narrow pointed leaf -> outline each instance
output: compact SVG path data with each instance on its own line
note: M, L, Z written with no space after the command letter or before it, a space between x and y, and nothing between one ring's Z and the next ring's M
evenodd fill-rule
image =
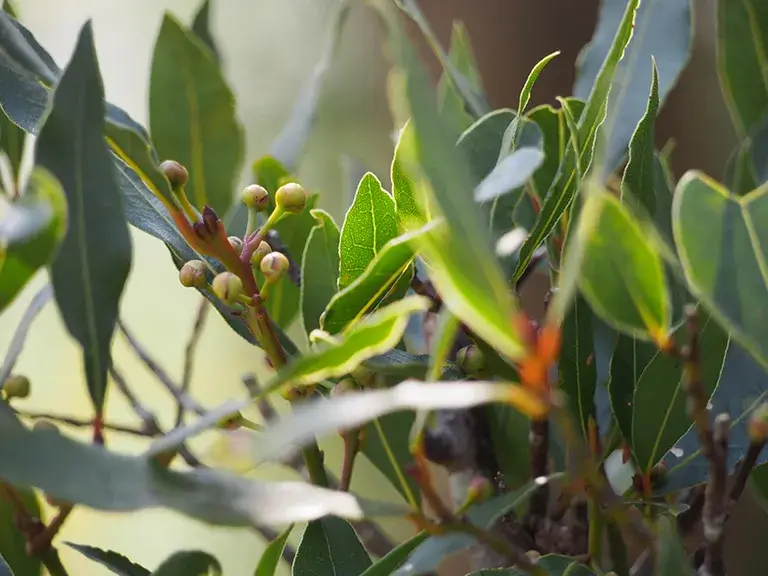
M42 168L36 167L30 176L24 194L18 199L9 204L0 221L0 311L10 304L21 290L40 268L50 263L55 256L59 246L66 232L67 222L67 202L61 185L50 172Z
M423 543L429 536L428 532L422 531L417 534L396 547L386 555L378 560L361 574L361 576L390 576L398 568L402 565L415 549Z
M254 576L273 576L277 573L287 541L295 525L291 524L284 530L273 540L269 543L263 552L255 571Z
M416 145L416 135L413 123L409 120L400 131L391 167L391 176L393 197L396 208L396 214L399 228L406 230L423 226L431 217L427 199L431 193L418 165Z
M449 50L448 59L456 71L463 76L472 88L479 93L483 92L481 80L468 32L464 24L456 20L453 25ZM471 126L474 120L472 116L468 111L465 103L455 84L451 79L448 72L444 70L438 83L437 94L441 114L448 122L454 122L457 130L462 131Z
M361 543L353 527L343 519L332 517L322 518L308 524L302 536L292 567L292 574L298 576L302 575L331 576L358 576L371 566L371 561L365 549Z
M307 334L320 327L321 317L331 299L336 295L339 269L339 243L340 235L338 227L331 216L323 210L315 209L310 212L318 224L311 230L303 253L302 262L301 306L304 329Z
M0 576L14 576L14 575L11 569L1 554L0 557Z
M544 158L543 154L538 148L521 148L506 156L477 187L474 192L475 200L482 202L492 200L523 185L533 174L541 164Z
M103 136L104 118L103 88L93 43L92 29L89 21L82 29L73 56L56 89L52 108L36 142L36 162L48 170L58 179L65 191L68 205L69 227L56 259L51 266L51 277L56 299L66 327L83 348L85 371L89 391L97 413L101 413L107 384L107 373L111 360L110 347L120 299L131 265L132 248L113 168Z
M167 559L153 572L153 576L222 576L222 569L220 564L214 557L207 553L199 551L183 551L177 552Z
M678 531L676 519L661 514L657 521L657 548L655 562L655 574L659 576L690 576L694 574L689 556Z
M187 167L190 177L184 189L192 204L199 208L210 205L222 216L231 205L243 155L243 135L236 114L234 97L209 49L190 31L184 28L175 18L166 13L154 48L150 84L150 130L159 155L162 159L174 159Z
M210 50L217 60L222 59L211 32L210 14L211 10L212 0L203 0L197 12L194 17L192 25L192 30L199 40Z
M7 498L0 498L0 559L4 559L6 572L3 572L3 564L0 560L0 575L5 576L6 574L22 576L40 576L43 572L43 566L39 557L28 555L26 547L26 538L17 526L16 515L13 504ZM15 487L15 491L18 495L25 509L34 518L41 518L41 511L39 499L33 490Z
M89 559L101 565L112 573L121 576L151 576L152 573L147 569L133 562L126 557L116 552L101 549L96 547L66 542L67 545Z

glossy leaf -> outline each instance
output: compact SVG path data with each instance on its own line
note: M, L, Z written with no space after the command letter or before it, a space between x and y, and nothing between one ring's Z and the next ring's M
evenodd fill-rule
M213 37L210 28L210 15L212 0L203 0L197 12L194 17L192 25L192 30L199 40L210 50L217 60L221 59L220 54Z
M658 343L665 343L670 322L670 314L667 289L662 259L646 236L641 226L614 195L596 190L588 199L583 209L575 241L584 243L585 254L581 263L579 286L584 296L596 314L618 329L638 338L648 338Z
M309 523L304 532L295 557L292 568L292 574L296 576L358 576L371 566L371 560L352 526L344 520L336 517L326 517Z
M591 163L598 131L605 119L607 102L618 64L632 36L637 8L640 0L628 0L625 4L622 0L624 10L618 26L613 26L610 30L610 47L600 60L601 65L594 81L578 124L578 133L575 137L579 147L579 157L566 146L566 151L557 173L544 199L537 221L526 242L521 249L514 277L517 281L529 265L534 253L554 229L562 216L568 209L576 195L580 184L579 174L585 175Z
M57 303L67 329L83 348L85 371L89 391L97 413L101 413L107 384L107 371L111 361L110 346L120 299L131 266L132 248L113 169L103 135L104 117L103 89L96 57L91 25L88 21L81 31L74 54L55 91L53 106L36 141L36 162L58 178L67 196L69 228L56 258L51 267L51 278Z
M152 573L147 569L133 562L126 557L118 553L108 550L104 550L96 547L66 542L67 545L89 559L103 566L110 572L119 576L151 576Z
M496 166L480 183L475 189L474 195L476 200L482 202L492 200L521 186L529 179L541 164L544 158L543 152L536 148L520 148L503 158Z
M452 29L448 58L458 73L462 75L473 89L479 93L483 92L481 80L468 32L464 24L460 21L454 21ZM462 97L448 73L444 70L438 83L437 90L438 103L442 116L448 121L454 122L457 130L462 131L471 126L474 120L472 116L468 111Z
M719 0L717 13L718 51L717 58L721 87L738 133L743 137L768 114L768 57L764 48L768 45L768 9L765 4L756 0Z
M660 106L664 102L689 60L693 35L692 0L665 0L661 2L640 2L634 21L634 29L631 42L627 46L615 75L617 82L611 93L608 105L606 154L604 168L606 172L615 169L627 152L627 147L638 123L646 109L648 80L651 76L652 55L658 64ZM575 96L586 99L593 91L593 87L602 74L603 64L612 49L612 43L627 5L626 0L602 0L596 29L591 42L580 55L577 64L577 77L573 92Z
M768 188L763 188L742 197L733 196L719 184L699 172L687 172L679 182L673 202L673 231L679 255L691 292L705 303L710 312L762 364L768 366L768 324L762 320L768 317L768 276L766 272L765 256L768 238L759 224L768 216Z
M190 31L186 29L170 14L166 13L154 48L150 84L149 109L151 134L160 157L177 160L189 170L189 179L184 189L192 204L200 209L209 204L221 215L230 207L243 156L243 135L236 114L234 97L209 49Z
M40 576L43 572L43 567L40 558L28 554L26 548L26 539L23 533L19 530L15 518L14 506L7 498L3 497L0 500L0 559L4 559L6 566L6 572L3 572L3 564L0 560L0 576L12 575L25 576ZM29 515L34 518L41 518L41 513L39 499L33 491L29 489L14 488Z
M40 268L49 264L56 254L67 228L67 202L61 185L50 172L37 166L30 176L24 194L7 206L0 221L0 311L9 305Z
M0 152L4 153L9 163L11 171L11 176L15 185L19 184L19 177L26 136L23 130L17 126L9 119L4 111L0 111ZM2 10L13 18L17 18L12 5L8 0L4 0Z
M414 550L424 542L429 536L428 532L422 531L396 547L363 572L360 576L390 576L395 570L401 566Z
M655 561L655 575L662 576L692 576L694 572L691 566L690 558L679 533L675 519L662 514L657 520L657 551Z
M322 210L314 209L310 212L316 221L316 225L310 232L302 257L301 309L305 332L309 334L312 330L320 328L321 317L331 299L336 295L339 269L339 243L340 235L339 230L331 215Z
M167 559L153 572L153 576L222 576L222 568L218 561L212 556L204 552L196 551L183 551L175 553Z
M273 576L277 573L287 541L295 525L291 524L285 529L273 540L269 543L263 552L255 571L254 576Z
M342 229L339 247L340 263L338 286L340 291L347 287L366 271L368 266L382 249L386 243L397 236L397 224L393 198L382 187L378 179L371 173L367 173L359 183L354 202L347 212Z
M418 164L416 134L413 124L409 119L400 131L391 166L391 179L393 187L393 196L399 228L407 230L414 229L422 226L432 219L428 199L431 192Z
M332 334L338 333L367 313L374 311L384 300L394 300L404 295L412 275L410 266L415 254L415 240L426 230L420 229L396 237L384 244L362 274L333 297L328 304L321 321L322 328Z
M209 524L225 526L250 527L257 525L283 526L289 523L308 521L331 514L357 520L366 515L403 514L391 506L363 501L350 494L325 489L301 482L257 482L220 471L198 470L179 472L159 467L148 457L127 456L110 452L101 446L82 444L52 430L30 430L20 422L7 405L0 403L0 430L5 440L0 446L0 478L15 485L33 486L56 498L98 510L127 513L146 509L167 508Z

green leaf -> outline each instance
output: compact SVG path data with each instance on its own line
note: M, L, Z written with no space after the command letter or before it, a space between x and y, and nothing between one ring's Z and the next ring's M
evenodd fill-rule
M413 477L403 472L413 460L410 450L410 434L414 421L414 414L406 412L385 415L365 425L365 440L363 444L362 451L365 456L390 482L407 501L412 499L419 503L421 494L419 488Z
M0 311L12 302L16 296L40 268L50 263L66 233L67 221L67 205L63 189L55 177L43 168L36 167L30 176L24 194L7 206L0 223Z
M222 569L220 564L212 555L199 551L182 551L174 554L163 562L159 568L153 572L153 576L222 576Z
M234 97L209 49L190 31L184 28L174 17L166 13L154 48L150 82L149 112L151 134L160 157L174 159L187 167L190 177L184 189L193 205L199 208L210 205L222 216L231 205L243 155L243 135L236 114Z
M29 555L26 550L26 539L24 535L19 529L15 520L15 512L12 503L3 496L0 500L0 558L4 559L6 566L0 561L0 575L5 576L6 574L22 576L40 576L43 572L43 565L38 557ZM41 518L40 503L35 493L29 489L14 488L26 510L32 518Z
M371 566L371 561L365 549L361 543L353 527L343 519L332 517L327 517L309 523L304 532L293 563L292 572L293 576L357 576Z
M768 317L768 267L765 260L768 237L759 225L768 215L767 188L762 188L742 197L733 196L719 184L700 173L691 171L685 174L678 184L673 201L673 231L679 255L691 292L705 303L711 314L764 366L768 366L768 325L762 319Z
M473 89L479 93L483 93L481 79L467 29L462 21L454 21L453 24L448 58L457 72L462 75ZM454 124L457 131L462 132L471 126L474 120L468 112L462 97L448 73L444 70L438 82L437 91L438 104L442 117Z
M378 179L371 173L367 173L359 183L354 202L347 212L342 229L339 247L340 263L338 286L340 291L347 287L366 271L368 266L382 249L386 243L397 236L397 224L393 199L382 187Z
M96 547L66 542L66 545L78 552L89 559L103 566L112 573L122 576L151 576L151 572L147 569L133 562L126 557L116 552L101 549Z
M475 189L474 196L476 201L483 202L495 199L502 195L519 188L530 178L543 161L544 157L542 152L537 148L526 147L515 150L503 158L496 166L478 185Z
M659 576L693 576L694 572L692 568L690 559L678 530L676 519L663 515L657 518L657 551L655 559L655 574Z
M607 102L618 64L632 35L639 0L628 0L618 26L612 27L610 48L601 60L602 64L596 76L578 124L578 133L576 137L579 147L578 158L568 146L556 176L545 197L543 204L534 228L521 249L514 277L517 281L527 268L534 253L554 229L562 216L568 209L576 195L580 184L579 174L585 175L591 164L598 130L605 119Z
M421 227L432 219L428 202L428 198L431 192L418 164L416 134L414 125L409 119L400 131L391 167L391 178L398 225L401 230L408 230Z
M26 135L23 130L10 121L4 110L0 112L0 151L5 153L11 169L11 176L15 185L18 185L22 159ZM11 17L16 18L15 10L10 2L6 0L3 3L3 11Z
M411 279L411 263L415 255L415 240L426 231L422 228L396 237L384 244L362 274L333 297L328 304L321 321L322 328L332 334L338 333L371 311L375 310L382 302L393 300L403 296Z
M315 219L317 223L310 232L302 257L301 307L304 330L308 334L315 329L320 328L321 317L331 299L336 295L339 269L339 245L340 235L339 230L331 215L321 209L314 209L309 212Z
M33 297L23 315L17 325L12 338L7 348L4 360L0 369L0 383L4 382L10 376L23 349L26 339L29 334L32 324L42 310L53 298L53 291L50 284L45 284Z
M539 558L537 565L546 570L546 574L553 576L594 576L594 573L586 566L581 564L569 557L556 554L547 554ZM471 573L471 576L524 576L525 572L512 568L510 569L502 569L482 570Z
M277 573L287 541L295 525L291 524L285 529L273 540L269 543L262 554L254 574L254 576L273 576Z
M197 37L212 53L216 60L220 61L221 57L210 29L210 20L211 0L203 0L193 20L192 26L192 30Z
M89 20L82 28L74 54L55 91L53 106L36 141L36 161L58 179L65 191L68 205L69 227L58 254L51 267L51 278L57 302L67 329L83 348L85 371L89 391L97 413L101 414L107 385L107 372L111 359L110 346L120 299L131 266L132 248L113 169L103 137L104 115L103 89L93 42L92 28Z
M363 362L363 365L375 373L383 375L396 377L400 381L408 378L423 379L425 378L428 366L429 356L425 354L421 355L412 354L397 349L393 349L383 354L374 356Z
M568 407L573 415L574 420L579 423L584 438L588 438L588 423L591 418L596 418L594 399L597 383L597 377L593 339L592 312L582 297L576 297L563 323L558 368L559 389L568 397Z
M735 126L740 136L745 137L750 130L768 115L768 55L765 50L768 45L768 9L765 4L755 0L720 0L718 4L717 21L718 42L717 59L721 87Z
M0 576L14 576L14 575L4 558L0 554Z
M604 168L608 171L615 169L625 155L632 135L646 108L647 80L651 75L652 55L658 64L660 104L664 102L689 60L692 42L693 29L691 0L665 0L660 2L640 2L634 21L632 40L626 48L616 71L616 84L611 93L608 105L606 155ZM606 55L611 52L615 34L627 4L626 0L602 0L598 23L591 42L579 57L577 64L577 77L573 92L576 97L585 98L592 92L602 73Z
M390 576L398 568L399 568L416 548L430 536L427 532L422 531L393 549L387 554L376 562L360 575L363 576Z
M639 122L629 144L629 160L623 176L621 187L621 198L624 202L629 194L644 207L647 212L652 215L656 213L656 195L654 161L654 125L659 105L659 81L658 72L654 59L652 70L652 84L646 112Z

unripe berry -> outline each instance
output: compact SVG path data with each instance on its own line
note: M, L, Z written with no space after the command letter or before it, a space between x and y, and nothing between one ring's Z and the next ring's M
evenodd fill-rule
M748 434L752 443L761 444L768 440L768 403L762 403L751 413L747 426Z
M484 357L481 351L474 345L469 345L459 350L456 356L456 363L467 373L473 375L479 374L485 367Z
M265 241L261 241L260 243L254 251L251 257L251 265L255 267L259 267L262 261L265 256L272 252L271 246Z
M228 239L229 243L238 255L242 252L243 247L244 243L243 243L242 239L236 236L229 236Z
M185 263L179 271L179 279L181 284L186 287L202 288L206 283L205 264L200 260L192 260Z
M217 275L213 280L212 287L215 294L225 303L230 305L236 302L237 298L243 294L243 284L241 279L235 274L228 272L224 272Z
M281 278L289 268L290 264L286 256L279 252L271 252L263 257L260 263L260 269L268 281L273 282Z
M20 375L12 375L5 380L2 388L5 393L6 398L25 398L29 396L30 390L30 382L27 377Z
M269 195L267 190L263 187L253 183L244 189L241 195L241 200L248 208L252 208L259 212L265 211L269 206Z
M275 203L278 209L294 214L302 212L307 202L307 194L301 185L292 182L285 184L278 189L275 194Z
M351 378L345 378L341 380L331 389L330 394L332 397L336 397L352 392L359 390L359 385Z
M174 190L182 187L187 183L189 176L187 169L177 161L171 160L165 160L160 166L160 168L163 172Z

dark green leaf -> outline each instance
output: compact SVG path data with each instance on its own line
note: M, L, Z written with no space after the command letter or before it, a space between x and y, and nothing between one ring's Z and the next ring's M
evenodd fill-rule
M91 560L103 566L112 573L121 576L150 576L151 572L147 569L139 565L132 562L127 557L115 552L86 545L76 544L70 542L66 542L67 546L77 551Z
M54 176L46 170L36 167L30 176L24 194L7 206L0 223L0 311L10 304L21 290L40 268L50 263L66 233L67 221L67 202L61 186Z
M478 93L483 93L481 81L467 29L461 21L454 21L452 31L448 58L454 67ZM454 123L456 130L462 132L472 125L474 119L467 110L463 99L447 72L444 70L438 83L437 91L438 103L441 114L446 121Z
M307 334L320 327L321 316L329 303L336 293L339 269L339 230L331 215L322 210L317 209L310 211L317 223L310 232L302 258L301 306L304 329Z
M765 271L765 258L768 236L761 224L768 216L768 202L764 188L742 197L733 196L719 184L698 172L687 172L679 182L673 201L673 229L679 255L691 292L705 303L711 314L763 365L768 366L768 324L764 320L768 315L768 282Z
M352 526L344 520L336 517L327 517L309 523L304 532L295 557L292 568L292 576L358 576L371 566L371 560Z
M521 250L515 274L515 280L519 279L528 266L534 253L554 229L562 216L570 206L577 193L580 183L579 174L584 175L591 164L597 137L597 133L605 118L607 102L618 64L632 35L635 14L640 0L627 0L620 22L610 30L610 48L606 50L604 58L600 58L601 66L596 76L578 124L578 133L576 137L579 147L579 157L567 147L556 176L543 200L543 204L535 226Z
M210 50L216 59L220 61L221 57L210 29L210 20L211 0L204 0L193 19L192 30L200 41Z
M282 556L287 540L295 526L292 524L285 529L273 540L269 543L262 554L257 567L253 576L275 576L279 567Z
M163 562L159 568L153 572L153 576L222 576L222 569L218 561L212 556L204 552L196 551L182 551L174 554Z
M542 569L546 570L546 574L553 576L594 576L594 573L586 566L581 564L569 557L555 554L548 554L543 556L538 560L538 564ZM526 573L516 569L495 569L491 570L482 570L477 572L473 572L470 576L524 576Z
M376 562L360 575L362 576L390 576L410 555L416 547L417 547L430 536L427 532L422 531L417 534L396 547L383 557Z
M234 97L211 53L202 42L170 15L166 13L154 48L150 84L150 126L152 137L161 158L175 159L188 168L189 177L185 190L193 205L200 209L207 204L211 206L222 216L232 204L234 189L239 174L244 148L242 131L237 119Z
M421 355L411 354L397 349L393 349L383 354L374 356L363 362L363 365L374 372L386 376L393 376L401 380L410 378L419 379L424 379L427 371L429 356L425 354Z
M120 299L131 266L132 246L113 169L103 135L104 113L103 89L93 43L92 28L89 21L81 30L75 52L56 89L51 110L36 142L36 161L59 180L67 196L69 227L58 254L51 267L51 277L56 299L66 327L83 348L85 370L89 391L97 412L101 413L107 382L107 372L111 361L110 346Z
M768 5L757 0L719 0L718 5L717 21L718 39L718 64L721 86L735 126L740 136L745 137L751 129L764 119L768 113L768 58L765 48L768 44Z
M691 48L693 29L691 0L664 0L659 2L640 2L635 18L633 35L616 72L617 84L611 92L608 108L607 135L605 166L606 172L615 169L627 152L627 146L638 122L646 109L647 79L651 76L652 56L656 59L659 69L659 93L661 105L675 84L680 74L687 64ZM601 74L602 68L627 4L626 0L602 0L598 24L591 42L579 57L577 79L574 88L574 95L581 98L587 98Z
M40 558L28 554L26 550L26 539L24 535L19 529L15 520L15 513L13 504L3 496L0 500L0 559L4 559L5 565L0 560L0 576L13 576L14 572L17 576L41 576L43 568ZM14 488L29 515L34 518L41 518L40 503L35 493L29 489Z
M363 444L363 453L380 472L384 475L406 500L413 499L419 503L421 493L413 477L405 473L406 467L413 461L410 449L410 432L413 426L414 414L406 412L385 415L374 421L368 423L365 428L365 440ZM395 461L393 465L390 452ZM408 486L405 488L403 482Z
M338 284L339 290L343 290L363 274L385 244L397 236L397 224L393 199L382 187L378 179L371 173L367 173L359 183L354 202L347 212L342 229L339 247L340 265Z
M596 418L594 399L597 383L597 379L593 339L592 312L582 298L576 297L562 325L561 343L558 370L559 386L568 399L568 406L574 418L580 425L584 438L588 438L588 423L591 418Z
M663 515L657 519L657 550L654 574L658 576L690 576L694 574L689 557L677 528L677 523L674 518Z
M25 140L26 136L23 130L18 127L9 119L4 111L0 111L0 152L4 152L8 159L14 184L18 185ZM17 17L12 5L8 0L3 1L3 11L13 18Z

